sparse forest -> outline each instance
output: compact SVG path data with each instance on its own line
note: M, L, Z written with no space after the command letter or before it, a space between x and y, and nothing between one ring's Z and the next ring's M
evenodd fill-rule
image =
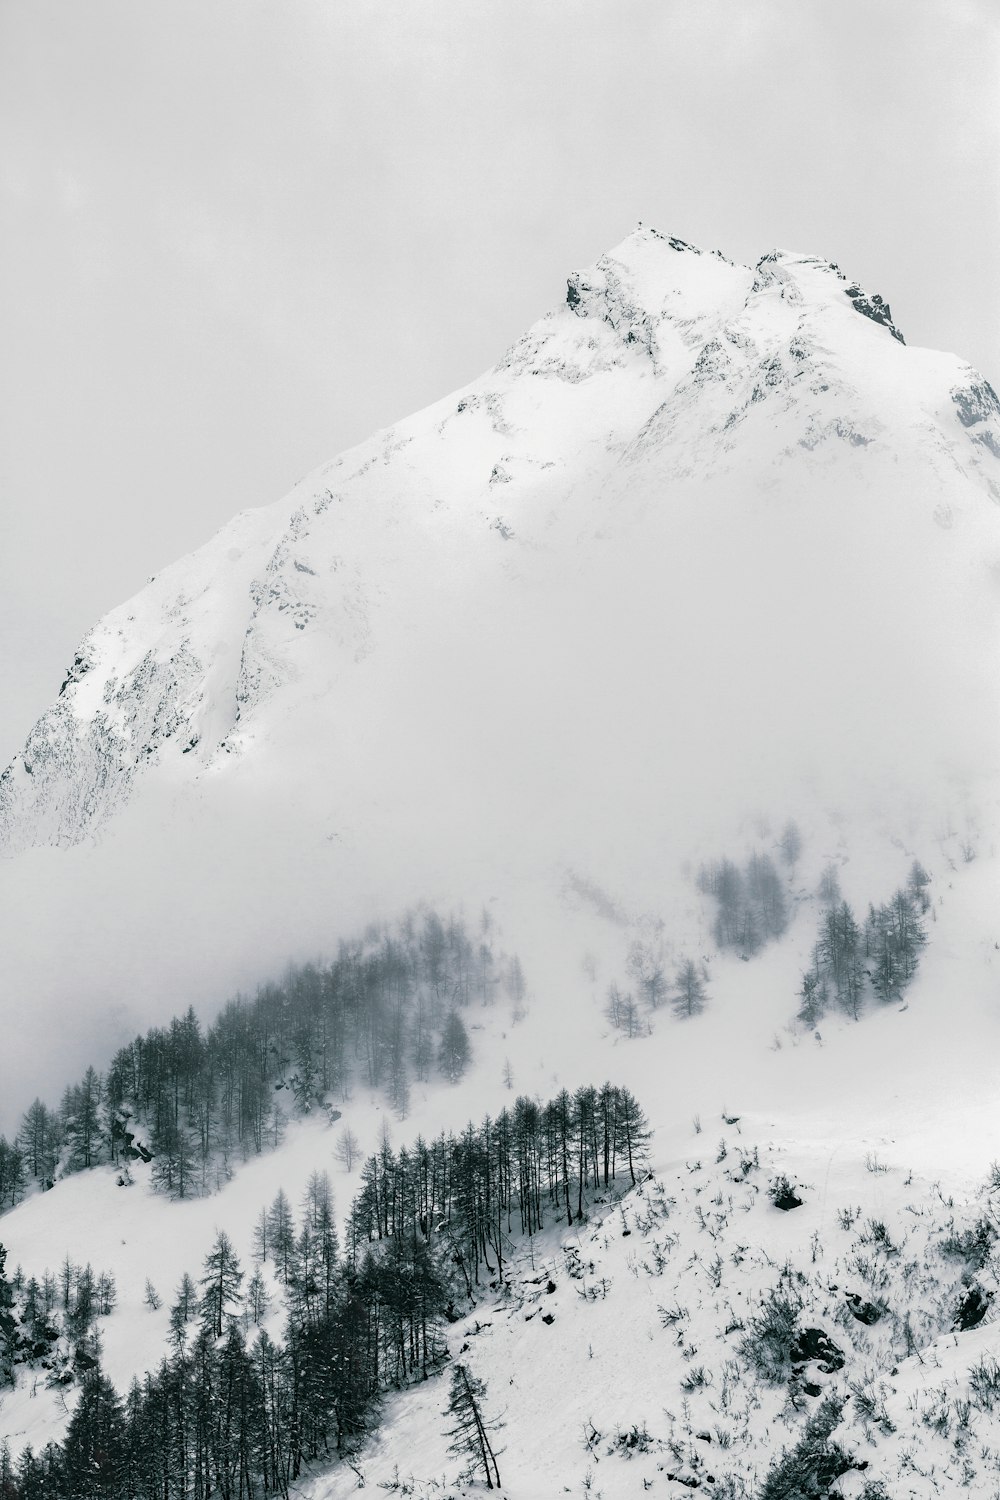
M100 1370L93 1273L68 1266L62 1278L44 1277L44 1298L54 1337L37 1356L28 1305L39 1301L39 1283L18 1276L5 1283L0 1249L0 1348L13 1362L46 1366L54 1380L77 1379L81 1393L63 1444L0 1461L3 1500L82 1500L186 1500L190 1497L285 1495L306 1464L345 1454L377 1423L382 1392L427 1377L444 1359L443 1322L474 1302L477 1285L501 1283L516 1239L538 1233L549 1218L570 1224L586 1216L588 1192L622 1181L634 1186L646 1157L650 1129L630 1091L607 1084L562 1093L544 1106L526 1098L477 1126L394 1152L386 1145L366 1162L341 1252L328 1177L314 1173L297 1218L283 1192L260 1216L255 1237L255 1270L249 1278L225 1232L219 1233L197 1278L183 1277L170 1311L170 1352L122 1398ZM471 1468L482 1462L488 1483L499 1478L476 1383L459 1381L449 1402L457 1442ZM282 1342L259 1327L272 1295L282 1295L287 1315ZM87 1318L78 1311L84 1286L90 1289Z
M394 930L374 926L356 943L342 943L333 964L290 969L283 983L266 985L251 999L233 998L206 1029L191 1010L119 1049L104 1074L89 1067L79 1083L67 1088L57 1109L36 1099L26 1112L13 1143L0 1136L0 1210L16 1205L33 1182L47 1189L58 1177L109 1163L127 1175L131 1161L152 1161L155 1187L173 1199L209 1193L231 1175L234 1163L278 1145L287 1116L320 1108L329 1098L346 1099L355 1085L381 1091L401 1118L407 1112L411 1082L438 1077L454 1083L468 1066L472 1053L462 1013L473 1003L490 1004L502 993L516 1008L524 1006L525 982L519 961L495 954L488 918L474 938L461 921L426 912L408 915Z
M724 858L703 866L698 875L698 889L713 898L717 909L712 933L719 948L735 950L743 957L750 958L767 942L780 937L788 926L788 902L785 883L771 855L755 850L742 870L730 859ZM782 838L781 849L784 860L791 869L799 855L801 843L795 824L789 824Z
M930 879L919 863L914 861L907 884L897 890L886 904L870 907L863 923L859 923L849 903L842 897L834 874L826 872L820 893L826 904L810 967L801 979L799 1019L811 1028L833 1006L857 1021L869 997L883 1004L899 1000L916 973L920 956L927 939L923 919L930 906L927 888Z

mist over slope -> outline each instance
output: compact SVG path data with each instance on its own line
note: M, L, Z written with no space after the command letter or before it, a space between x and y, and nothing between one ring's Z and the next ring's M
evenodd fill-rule
M297 956L312 956L359 921L420 899L518 905L524 889L557 906L568 870L584 877L630 913L654 912L684 941L697 941L702 923L689 881L699 861L797 818L814 848L855 863L859 900L881 899L905 871L904 853L942 862L990 852L996 827L996 615L1000 577L1000 408L991 387L957 358L905 346L886 306L820 259L777 250L749 268L641 228L592 267L569 278L566 301L539 321L478 381L317 470L274 506L244 514L98 624L78 649L59 697L0 780L0 899L7 923L8 994L24 1013L15 1047L37 1056L56 1016L68 1066L98 1017L117 1036L190 1000L207 1005ZM69 974L80 1025L65 1015Z

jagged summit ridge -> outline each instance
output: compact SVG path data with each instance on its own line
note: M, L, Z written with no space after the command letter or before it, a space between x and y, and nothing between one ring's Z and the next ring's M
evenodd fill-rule
M858 499L857 525L867 532L876 520L867 495L879 492L882 524L897 538L928 522L962 535L968 561L939 549L924 584L939 594L938 566L968 575L974 553L991 556L993 521L979 497L999 499L1000 405L987 382L952 357L906 348L887 305L820 257L774 249L750 268L642 225L592 266L569 277L566 300L531 327L490 371L469 386L323 466L275 505L238 517L205 547L159 574L138 596L106 617L79 648L54 706L43 715L0 780L0 835L8 852L38 843L76 843L109 822L152 768L176 786L227 770L288 722L333 753L338 700L380 701L393 672L432 672L433 652L449 653L457 621L491 667L514 721L524 711L535 666L530 652L519 676L507 668L505 635L533 627L557 656L561 632L594 629L593 590L615 600L594 548L613 540L623 574L643 577L653 555L672 573L680 541L716 590L718 542L747 528L766 578L776 551L805 544L761 497L777 492L801 499L831 486ZM627 599L642 597L649 650L682 625L672 602L650 586ZM727 580L737 593L716 607L736 609L745 580ZM429 748L436 732L429 723L420 730ZM419 666L406 655L423 642Z

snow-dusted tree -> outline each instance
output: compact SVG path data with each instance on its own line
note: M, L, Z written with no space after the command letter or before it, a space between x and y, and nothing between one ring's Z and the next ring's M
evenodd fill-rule
M915 906L920 913L925 914L929 909L931 904L928 889L931 881L931 877L918 860L914 860L907 881L907 889Z
M248 1284L245 1302L245 1325L248 1330L250 1324L259 1325L268 1311L270 1300L265 1283L259 1269L256 1269Z
M447 1450L461 1459L464 1464L463 1474L473 1481L480 1475L484 1478L488 1489L499 1488L501 1481L495 1453L488 1434L498 1426L497 1420L488 1421L483 1414L482 1402L486 1392L484 1383L471 1374L463 1363L458 1363L452 1368L449 1398L446 1414L453 1419L454 1425L447 1430L452 1440Z
M348 1127L344 1127L338 1136L333 1153L335 1158L349 1174L352 1170L361 1153L359 1140L355 1133Z
M793 820L789 820L784 827L779 844L782 856L786 864L793 868L801 855L802 845L801 834L797 825Z
M800 1004L798 1018L806 1026L814 1029L825 1010L828 999L828 991L825 983L815 966L804 974L799 992Z
M269 1254L274 1264L276 1275L287 1284L291 1274L294 1259L295 1241L295 1229L291 1207L287 1196L280 1188L268 1212Z
M870 972L874 991L883 1002L897 999L916 972L920 953L926 942L926 935L921 922L916 899L908 889L899 889L888 904L870 910L865 932L865 946L872 960Z
M823 919L815 952L815 963L821 975L830 979L838 1005L856 1020L860 1011L863 975L861 960L860 931L849 904L843 900L830 906Z
M769 938L780 937L787 925L787 906L783 884L773 861L768 854L755 851L747 865L746 880L747 897L753 908L759 930Z
M682 965L676 977L673 1005L677 1016L688 1017L696 1015L704 1009L707 999L704 982L693 960L688 959Z
M718 904L718 913L715 929L716 939L720 946L729 946L745 942L747 934L744 913L744 881L739 869L730 860L724 859L716 866L710 888Z
M202 1292L200 1310L204 1325L215 1339L222 1337L225 1319L233 1305L239 1302L243 1276L233 1245L224 1231L219 1231L213 1247L204 1261L204 1274L201 1280Z
M457 1011L452 1010L445 1021L439 1051L439 1067L449 1082L455 1083L462 1076L470 1059L471 1051L465 1027Z
M619 1088L614 1091L614 1122L615 1156L627 1163L633 1186L637 1181L636 1170L647 1160L651 1133L647 1117L634 1095L627 1088Z
M609 986L604 1013L614 1026L631 1038L637 1034L641 1028L639 1009L631 992L621 990L616 983Z
M0 1243L0 1386L13 1384L13 1365L16 1337L16 1327L13 1309L13 1291L5 1274L6 1248Z
M97 1278L95 1290L98 1315L103 1316L110 1315L117 1303L117 1288L114 1275L110 1272L102 1271Z
M0 1135L0 1213L6 1206L13 1207L23 1197L26 1185L23 1153L17 1144L10 1145L4 1136Z
M152 1140L153 1160L152 1175L155 1186L174 1200L198 1195L200 1180L197 1174L197 1160L190 1134L184 1125L177 1123L167 1114L158 1129L154 1130Z
M637 985L642 999L653 1009L658 1008L666 996L667 984L660 953L649 944L637 941L632 944L628 955L626 967Z
M74 1496L74 1500L118 1500L125 1492L120 1483L126 1454L126 1427L122 1403L110 1381L96 1368L84 1377L79 1402L71 1418L63 1447L63 1461L67 1487L57 1493Z
M504 981L507 994L515 1009L522 1008L526 997L526 983L521 962L516 955L509 960L506 969Z
M23 1117L17 1138L18 1143L24 1155L26 1171L45 1187L51 1187L54 1179L60 1146L60 1130L58 1118L41 1100L36 1098Z
M100 1160L100 1113L103 1094L102 1080L92 1067L88 1067L81 1084L67 1088L64 1094L60 1112L60 1118L67 1171L87 1170Z

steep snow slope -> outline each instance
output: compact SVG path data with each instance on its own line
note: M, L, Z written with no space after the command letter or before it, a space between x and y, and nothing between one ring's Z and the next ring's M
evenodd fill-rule
M525 927L559 906L567 869L632 917L663 920L681 952L703 936L689 875L701 858L755 842L794 814L815 849L853 861L860 900L883 899L905 872L899 846L929 862L989 854L997 825L996 613L1000 575L1000 409L990 386L956 358L904 346L885 306L819 259L777 250L749 269L641 228L593 267L570 278L566 302L534 325L484 377L308 476L278 505L242 516L100 623L79 649L63 690L0 781L0 908L5 912L10 1003L24 997L11 1058L60 1047L75 1070L92 1051L91 1017L120 1035L190 998L205 1005L296 955L319 952L374 911L394 912L417 898L496 903ZM30 1069L11 1066L7 1108L21 1109ZM78 1015L65 1018L66 973L73 973ZM594 942L607 945L615 926L597 923Z
M995 1495L1000 1478L995 1389L977 1390L976 1370L999 1378L997 1326L955 1331L965 1291L962 1261L943 1249L982 1205L946 1203L938 1185L892 1167L870 1174L858 1158L821 1158L746 1138L745 1127L716 1119L672 1158L662 1157L652 1178L616 1205L595 1204L596 1223L553 1232L520 1258L510 1284L449 1331L449 1352L485 1384L484 1413L494 1422L504 1494L522 1500L546 1500L562 1494L617 1500L651 1491L662 1496L757 1497L769 1473L798 1443L827 1398L844 1400L832 1435L850 1463L831 1488L774 1490L789 1500L815 1495L870 1496L917 1500L952 1493ZM448 1449L445 1381L438 1379L390 1399L385 1429L350 1465L302 1483L296 1492L312 1500L337 1500L368 1486L430 1500L483 1493L460 1482L461 1462ZM795 1334L757 1351L780 1367L770 1379L747 1348L773 1294L795 1311ZM773 1206L767 1189L777 1173L791 1176L803 1203L787 1214Z
M173 566L100 624L78 651L59 701L38 723L3 779L2 822L8 849L76 842L101 828L150 777L170 786L256 773L258 761L308 743L302 762L338 773L318 812L339 828L346 803L421 787L435 814L442 783L480 809L486 792L522 792L536 811L553 789L538 761L580 762L560 797L559 836L604 784L644 771L644 794L658 762L675 781L708 754L729 769L724 739L739 735L751 786L760 780L753 759L773 735L784 771L811 762L822 783L843 792L843 780L821 761L833 739L854 770L873 755L894 774L969 771L960 731L976 727L971 715L915 757L903 746L937 722L950 678L949 715L978 684L977 665L991 647L997 552L999 409L989 387L953 358L905 348L878 305L820 260L775 251L751 271L642 230L570 283L567 306L543 319L483 379L318 470L274 508L240 516L201 551ZM358 766L358 739L374 750L384 734L406 749ZM584 744L596 722L603 777Z

